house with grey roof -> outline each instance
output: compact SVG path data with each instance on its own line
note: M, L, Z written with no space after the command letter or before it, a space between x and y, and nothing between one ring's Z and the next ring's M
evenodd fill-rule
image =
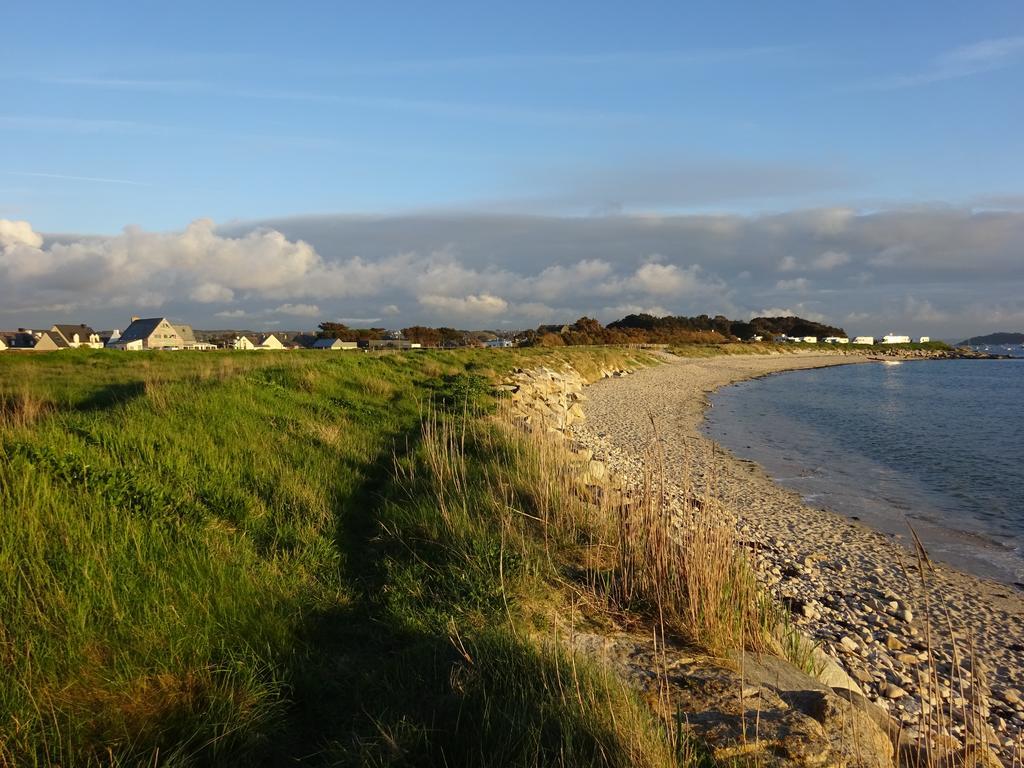
M327 338L316 339L312 346L312 349L323 350L351 350L358 349L358 342L350 341L343 341L339 339Z
M5 350L18 350L33 349L35 345L36 341L35 337L32 331L25 329L19 329L16 331L0 331L0 351Z
M60 334L52 331L36 331L25 328L20 328L16 331L6 331L0 332L1 349L51 351L70 348L68 344Z
M111 348L128 350L184 349L185 342L177 328L165 318L143 318L133 317L131 323L116 340L111 340L108 344Z
M32 334L35 340L32 349L40 351L51 351L70 348L70 345L61 334L51 331L42 331Z
M84 324L56 324L51 327L49 334L61 337L67 346L73 348L85 348L100 349L104 346L99 334L90 327Z

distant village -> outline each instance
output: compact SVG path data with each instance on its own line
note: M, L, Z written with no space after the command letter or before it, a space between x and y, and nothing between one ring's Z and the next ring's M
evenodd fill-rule
M0 351L15 350L51 351L76 348L133 351L156 350L272 350L309 349L330 351L353 350L419 349L428 346L438 347L475 346L499 348L516 346L516 340L485 333L457 332L446 337L436 332L436 344L433 335L426 344L414 332L414 338L408 338L400 331L386 331L381 329L371 337L352 339L339 338L345 327L330 323L323 324L319 333L290 331L262 333L250 332L233 333L195 331L190 325L174 323L164 317L146 318L132 317L130 324L123 330L97 331L85 324L55 324L44 330L20 328L15 331L0 331ZM436 329L415 329L429 332ZM364 331L353 335L367 335Z
M720 343L729 341L768 342L777 344L886 345L915 343L910 336L889 333L879 339L871 336L828 336L752 333L736 334L739 325L754 328L750 323L733 323L730 330L674 330L668 338L654 329L644 327L647 316L631 316L604 327L592 319L582 318L573 324L541 325L537 329L507 334L484 331L475 332L417 326L400 330L370 329L350 329L338 323L322 322L318 332L294 331L267 332L195 331L190 325L175 323L165 317L141 318L135 316L124 330L97 331L85 324L55 324L46 329L19 328L15 331L0 331L0 351L32 350L45 351L78 348L132 351L157 350L205 350L228 349L249 351L303 349L330 351L361 350L410 350L426 348L544 346L595 343L641 343L681 341ZM701 318L650 318L656 322L673 321L701 325ZM916 343L929 343L929 336L920 336Z

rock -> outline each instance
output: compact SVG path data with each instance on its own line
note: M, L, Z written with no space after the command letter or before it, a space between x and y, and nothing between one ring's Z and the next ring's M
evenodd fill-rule
M852 676L861 683L867 684L873 681L872 675L867 671L861 668L857 667L852 669Z
M907 692L902 688L893 683L889 683L884 685L881 691L882 695L891 700L897 700L902 698L907 695Z
M834 690L838 689L851 691L863 697L863 691L850 675L831 657L824 652L820 647L814 647L813 655L816 672L815 676L817 680L829 688Z
M886 648L891 651L902 651L906 646L895 634L889 633L886 638L885 643Z
M860 647L858 643L848 636L842 636L839 641L839 646L844 652L851 653L857 653Z

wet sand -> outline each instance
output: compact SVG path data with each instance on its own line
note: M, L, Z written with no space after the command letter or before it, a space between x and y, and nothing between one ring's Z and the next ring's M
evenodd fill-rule
M777 486L757 464L737 458L701 433L708 393L729 383L782 371L866 361L860 356L799 354L688 359L665 356L666 363L624 377L604 380L587 388L586 421L570 430L628 483L639 479L645 454L658 442L669 478L689 475L699 488L707 481L737 519L741 538L752 546L761 580L793 609L795 622L858 681L867 696L889 710L912 733L920 725L922 712L938 706L959 721L966 702L977 699L991 729L988 739L1009 763L1024 741L1024 596L1015 588L969 575L942 564L927 565L925 585L921 583L914 555L895 538L829 511L805 505L799 494ZM925 687L929 644L941 679L955 682ZM960 722L951 730L960 738L968 726Z

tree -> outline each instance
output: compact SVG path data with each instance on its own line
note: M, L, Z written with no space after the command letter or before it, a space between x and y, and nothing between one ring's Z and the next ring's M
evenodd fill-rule
M411 342L420 344L424 347L439 347L442 341L442 334L438 329L424 326L414 326L402 329L402 336Z
M320 330L317 335L321 338L339 339L349 341L355 340L354 335L349 327L344 324L335 322L323 322L319 324Z

